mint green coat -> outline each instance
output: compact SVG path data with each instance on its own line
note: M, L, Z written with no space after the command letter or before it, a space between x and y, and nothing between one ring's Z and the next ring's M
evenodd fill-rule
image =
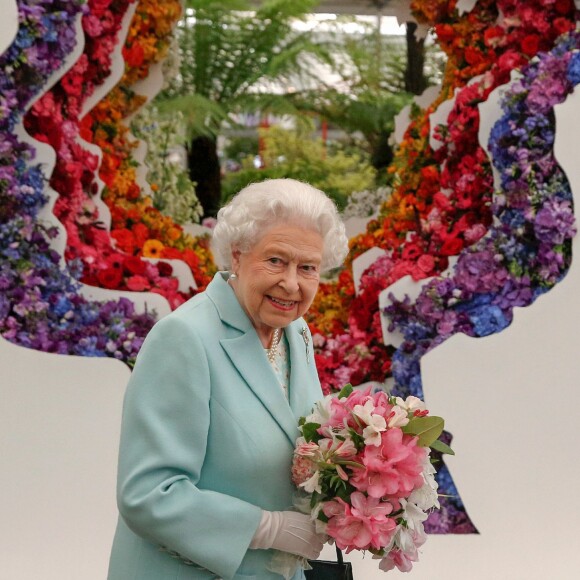
M288 402L278 384L255 329L220 272L205 290L156 324L144 342L125 394L118 474L118 503L120 515L111 555L108 580L188 580L229 579L279 580L283 577L266 570L273 551L248 549L261 517L261 509L276 511L291 508L294 488L289 475L299 416L309 413L314 402L322 397L312 353L311 338L303 318L292 322L285 330L290 349L291 376ZM294 578L304 578L301 570Z

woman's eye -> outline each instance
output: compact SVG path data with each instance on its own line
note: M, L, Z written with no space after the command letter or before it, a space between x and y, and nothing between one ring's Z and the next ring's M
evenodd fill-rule
M276 257L270 257L269 259L268 257L268 262L272 264L273 265L279 265L283 262L282 261L280 258Z
M306 264L302 266L303 271L304 271L308 273L313 273L317 272L317 267L314 265L310 264Z

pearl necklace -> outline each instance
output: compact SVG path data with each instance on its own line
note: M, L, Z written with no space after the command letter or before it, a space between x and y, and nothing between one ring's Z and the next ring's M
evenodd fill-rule
M281 331L277 327L274 331L270 348L267 348L266 351L267 356L270 363L274 363L275 358L278 352L278 347L280 342L281 336Z

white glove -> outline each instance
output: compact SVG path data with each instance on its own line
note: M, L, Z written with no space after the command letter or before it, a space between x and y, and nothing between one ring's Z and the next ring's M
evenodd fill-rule
M273 512L263 510L260 523L250 545L250 549L267 549L271 548L310 559L316 559L321 552L326 536L317 533L315 524L308 515L293 511Z

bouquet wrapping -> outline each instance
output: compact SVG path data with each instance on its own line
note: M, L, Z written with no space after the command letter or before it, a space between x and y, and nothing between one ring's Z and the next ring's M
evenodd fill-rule
M346 553L356 550L368 551L380 560L379 569L386 571L396 568L407 573L418 559L418 549L426 540L423 524L431 510L439 507L437 488L430 452L431 447L443 453L454 453L447 445L438 439L445 423L441 417L429 416L424 403L416 397L410 396L404 399L387 395L384 391L355 390L348 384L337 396L329 395L317 403L309 416L301 418L299 426L302 436L297 439L292 464L292 479L302 493L299 508L310 512L321 533L325 533Z

